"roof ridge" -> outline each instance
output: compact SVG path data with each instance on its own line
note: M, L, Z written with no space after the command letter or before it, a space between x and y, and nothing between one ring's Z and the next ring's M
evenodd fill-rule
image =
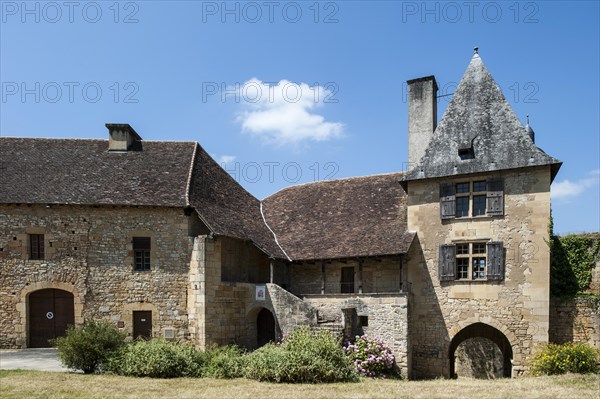
M93 141L108 142L108 139L94 138L74 138L52 137L29 137L7 136L0 136L0 139L9 139L32 140L51 140L78 141ZM191 140L190 141L168 140L147 140L143 139L142 142L145 143L168 143L187 144L191 143L196 144L199 142Z
M196 142L194 148L190 165L190 167L187 180L186 185L185 197L186 207L190 207L190 202L189 198L190 188L194 166L195 163L197 150L200 144Z
M272 234L276 244L281 250L288 260L289 261L291 262L292 260L279 242L276 234L271 228L267 222L263 210L263 204L261 200L260 203L260 213L262 217L263 222L267 228Z
M303 183L285 187L266 197L265 199L269 198L279 193L289 190L297 188L311 185L326 184L338 182L346 180L355 180L371 178L375 177L379 177L395 175L399 175L401 176L406 175L406 172L390 172L386 173L382 173L367 175L346 177L334 179L326 179L315 181Z

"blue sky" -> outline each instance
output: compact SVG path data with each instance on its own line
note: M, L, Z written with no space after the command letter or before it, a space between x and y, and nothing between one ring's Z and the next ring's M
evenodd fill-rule
M105 123L130 123L145 140L198 140L249 191L261 199L286 186L317 180L400 171L407 159L407 119L406 80L434 74L443 95L452 93L472 55L474 46L479 46L479 53L521 121L529 114L539 148L565 162L553 186L553 208L556 232L600 231L600 126L599 3L595 1L476 1L472 2L354 1L259 1L255 2L217 1L52 1L2 1L0 30L1 136L107 138ZM439 119L451 97L439 99Z

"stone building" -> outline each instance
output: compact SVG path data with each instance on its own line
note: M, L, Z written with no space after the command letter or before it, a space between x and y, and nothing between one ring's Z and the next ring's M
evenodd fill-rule
M107 124L110 140L0 138L0 347L44 347L50 338L62 335L68 325L79 325L87 318L110 320L130 335L188 340L203 348L210 344L236 343L252 349L304 325L350 335L365 333L382 338L394 351L402 375L414 378L455 375L457 348L484 341L496 346L498 375L519 375L535 345L549 340L549 253L545 243L550 212L550 185L561 164L535 146L532 128L522 126L479 57L475 54L438 126L434 76L409 81L409 171L397 173L317 182L286 188L260 202L242 188L197 143L144 141L128 124Z

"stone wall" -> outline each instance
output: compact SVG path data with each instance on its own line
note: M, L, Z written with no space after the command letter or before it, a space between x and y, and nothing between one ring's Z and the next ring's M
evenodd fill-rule
M363 293L391 293L400 291L400 257L383 257L378 259L366 258L363 263ZM321 262L310 263L306 262L291 265L291 282L290 291L296 295L301 296L305 294L320 294L322 285L321 276ZM357 294L359 286L359 262L355 258L345 261L329 261L325 263L325 294L335 294L341 292L341 269L347 267L352 267L354 271L354 287Z
M596 298L552 298L550 311L550 341L554 343L577 342L587 343L590 345L600 349L600 299Z
M239 282L262 283L269 281L270 274L268 258L251 242L238 240L226 237L220 237L219 241L221 245L221 280L224 282Z
M59 288L73 293L75 298L75 324L81 324L85 318L124 323L123 331L132 335L132 312L136 310L152 310L152 335L162 336L165 329L173 329L176 338L187 338L188 329L186 291L192 240L189 236L190 216L185 215L183 209L143 207L32 206L24 205L1 205L0 210L0 334L2 347L25 347L28 343L27 307L29 294L41 288ZM134 272L132 241L133 236L151 237L151 272ZM45 234L45 260L28 260L29 234Z
M337 324L343 329L349 321L344 319L344 310L355 309L359 320L356 334L365 334L370 337L382 339L392 350L396 358L396 363L400 369L401 375L405 378L410 375L410 364L409 360L410 348L408 324L408 298L406 294L361 294L352 295L341 294L337 295L306 295L303 299L317 311L317 325Z
M309 303L302 300L286 290L275 284L267 284L267 296L268 306L273 309L279 333L283 336L290 334L296 327L306 326L315 327L318 325L317 318L317 310Z
M497 345L492 341L486 338L478 337L465 340L457 348L455 354L456 363L455 372L458 378L464 377L482 379L494 379L503 377L503 354Z
M254 247L243 241L225 237L199 236L195 238L194 251L190 268L188 295L188 304L190 316L190 331L197 346L204 349L212 344L236 344L249 348L256 348L256 316L261 309L266 308L274 314L274 309L268 296L263 300L256 300L256 286L266 286L269 276L269 259ZM240 281L223 281L223 270L230 274L233 270L242 271ZM253 280L257 283L243 282L244 279ZM233 280L235 276L231 275L227 278Z
M595 258L595 263L594 267L591 272L591 279L590 284L588 290L584 293L592 295L600 295L600 251L597 251ZM592 251L600 240L600 231L595 233L585 233L580 235L584 237L589 237L591 241L589 250Z
M410 335L413 348L413 378L450 376L449 345L457 333L467 326L476 323L484 323L502 333L513 347L513 375L520 373L537 344L548 341L549 315L549 256L547 243L550 212L550 167L539 167L474 176L460 176L465 180L485 179L502 175L504 179L504 216L486 216L441 220L439 202L439 184L456 179L436 179L408 182L408 214L409 230L417 233L407 260L408 279L414 296L409 317ZM501 281L440 281L438 274L439 245L452 243L460 240L503 241L505 256L505 279Z

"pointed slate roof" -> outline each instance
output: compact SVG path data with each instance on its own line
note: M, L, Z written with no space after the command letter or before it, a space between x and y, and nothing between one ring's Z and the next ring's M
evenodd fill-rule
M545 153L534 144L525 128L517 117L478 54L476 53L471 60L422 158L417 166L408 172L405 180L413 180L485 172L534 166L552 165L552 179L560 169L561 162Z

